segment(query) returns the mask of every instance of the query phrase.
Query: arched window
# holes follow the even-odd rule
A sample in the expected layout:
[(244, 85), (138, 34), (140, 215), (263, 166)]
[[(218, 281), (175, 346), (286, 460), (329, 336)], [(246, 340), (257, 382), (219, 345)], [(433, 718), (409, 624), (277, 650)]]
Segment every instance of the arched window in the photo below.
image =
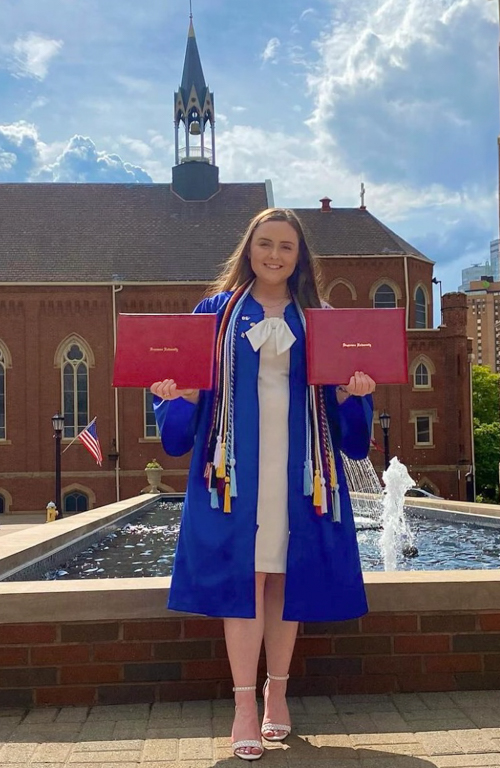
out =
[(0, 348), (0, 440), (6, 440), (6, 366), (6, 359), (1, 347)]
[(3, 514), (5, 511), (6, 507), (5, 498), (0, 493), (0, 514)]
[(61, 370), (62, 372), (63, 413), (65, 420), (64, 437), (69, 438), (74, 437), (89, 423), (88, 412), (88, 362), (86, 353), (83, 347), (76, 343), (72, 343), (64, 350)]
[(373, 298), (373, 304), (374, 308), (393, 308), (397, 307), (397, 302), (396, 295), (392, 287), (386, 283), (384, 283), (378, 287)]
[(64, 512), (71, 513), (83, 512), (88, 510), (89, 506), (89, 500), (86, 494), (79, 492), (72, 492), (64, 496), (63, 505)]
[(436, 369), (434, 363), (428, 356), (422, 354), (414, 358), (409, 367), (409, 373), (412, 378), (413, 389), (423, 389), (432, 390), (432, 378), (436, 373)]
[(429, 387), (429, 373), (428, 369), (424, 363), (419, 363), (415, 370), (414, 379), (414, 387)]
[(428, 478), (424, 476), (419, 481), (417, 487), (435, 495), (440, 496), (440, 490), (437, 485)]
[(427, 298), (423, 289), (420, 285), (416, 290), (415, 295), (415, 328), (427, 328)]
[(357, 299), (357, 294), (354, 284), (350, 281), (344, 278), (337, 278), (327, 285), (325, 293), (329, 303), (332, 307), (339, 308), (350, 308)]

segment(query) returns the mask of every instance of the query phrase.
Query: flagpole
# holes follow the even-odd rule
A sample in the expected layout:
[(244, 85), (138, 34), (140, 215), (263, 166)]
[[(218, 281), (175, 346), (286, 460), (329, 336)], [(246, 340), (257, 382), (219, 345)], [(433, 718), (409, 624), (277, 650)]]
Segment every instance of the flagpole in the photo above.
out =
[(85, 430), (89, 427), (96, 421), (97, 417), (94, 417), (89, 424), (81, 430), (65, 448), (62, 452), (63, 454), (78, 438), (79, 434)]

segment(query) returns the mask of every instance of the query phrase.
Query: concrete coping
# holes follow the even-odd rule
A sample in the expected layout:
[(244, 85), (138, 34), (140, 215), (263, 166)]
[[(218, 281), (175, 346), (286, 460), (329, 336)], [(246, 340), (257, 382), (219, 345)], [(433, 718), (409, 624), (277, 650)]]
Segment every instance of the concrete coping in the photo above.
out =
[(21, 567), (29, 564), (59, 550), (85, 536), (107, 526), (126, 515), (146, 506), (160, 496), (156, 494), (143, 494), (138, 496), (48, 523), (34, 525), (12, 534), (0, 538), (0, 579), (17, 570)]
[[(171, 582), (170, 577), (142, 577), (121, 579), (18, 582), (0, 582), (0, 624), (84, 621), (125, 620), (152, 618), (179, 617), (180, 613), (167, 611), (166, 604)], [(398, 612), (497, 611), (500, 604), (500, 570), (482, 570), (370, 572), (364, 574), (370, 609), (375, 612)], [(0, 539), (0, 574), (52, 552), (150, 503), (157, 495), (146, 494), (45, 525), (40, 525)], [(487, 505), (415, 499), (410, 506), (435, 510), (438, 503), (447, 518), (459, 507), (458, 518), (462, 518), (464, 512), (492, 519), (500, 517), (500, 508), (495, 505)]]
[[(170, 577), (147, 577), (141, 578), (38, 582), (0, 582), (0, 624), (64, 622), (133, 620), (180, 617), (181, 613), (168, 611), (166, 607), (171, 581)], [(500, 570), (459, 571), (368, 572), (364, 576), (370, 611), (382, 613), (497, 611), (500, 604)]]

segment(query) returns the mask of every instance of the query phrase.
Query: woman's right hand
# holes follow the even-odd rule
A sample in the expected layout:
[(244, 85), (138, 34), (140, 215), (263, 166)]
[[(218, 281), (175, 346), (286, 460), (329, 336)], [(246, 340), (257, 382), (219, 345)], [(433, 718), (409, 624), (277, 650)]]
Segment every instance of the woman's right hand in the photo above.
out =
[(182, 398), (194, 404), (198, 404), (200, 391), (196, 389), (178, 389), (174, 380), (170, 379), (156, 382), (151, 385), (150, 390), (153, 394), (165, 400), (174, 400), (180, 398)]

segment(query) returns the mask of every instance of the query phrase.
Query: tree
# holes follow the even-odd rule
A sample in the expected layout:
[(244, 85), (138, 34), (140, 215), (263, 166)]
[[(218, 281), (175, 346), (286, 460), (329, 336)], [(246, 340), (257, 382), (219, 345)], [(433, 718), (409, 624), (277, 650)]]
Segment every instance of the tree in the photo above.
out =
[(489, 366), (473, 366), (472, 375), (474, 427), (474, 440), (476, 475), (476, 489), (485, 501), (494, 501), (498, 500), (499, 480), (500, 445), (500, 375), (491, 372)]
[(499, 401), (500, 393), (500, 375), (491, 372), (489, 366), (474, 365), (472, 371), (472, 382), (473, 416), (482, 424), (498, 423), (500, 414)]
[(487, 424), (482, 424), (476, 419), (474, 419), (474, 438), (476, 473), (476, 488), (485, 501), (496, 501), (498, 497), (500, 450), (500, 426), (499, 422)]

